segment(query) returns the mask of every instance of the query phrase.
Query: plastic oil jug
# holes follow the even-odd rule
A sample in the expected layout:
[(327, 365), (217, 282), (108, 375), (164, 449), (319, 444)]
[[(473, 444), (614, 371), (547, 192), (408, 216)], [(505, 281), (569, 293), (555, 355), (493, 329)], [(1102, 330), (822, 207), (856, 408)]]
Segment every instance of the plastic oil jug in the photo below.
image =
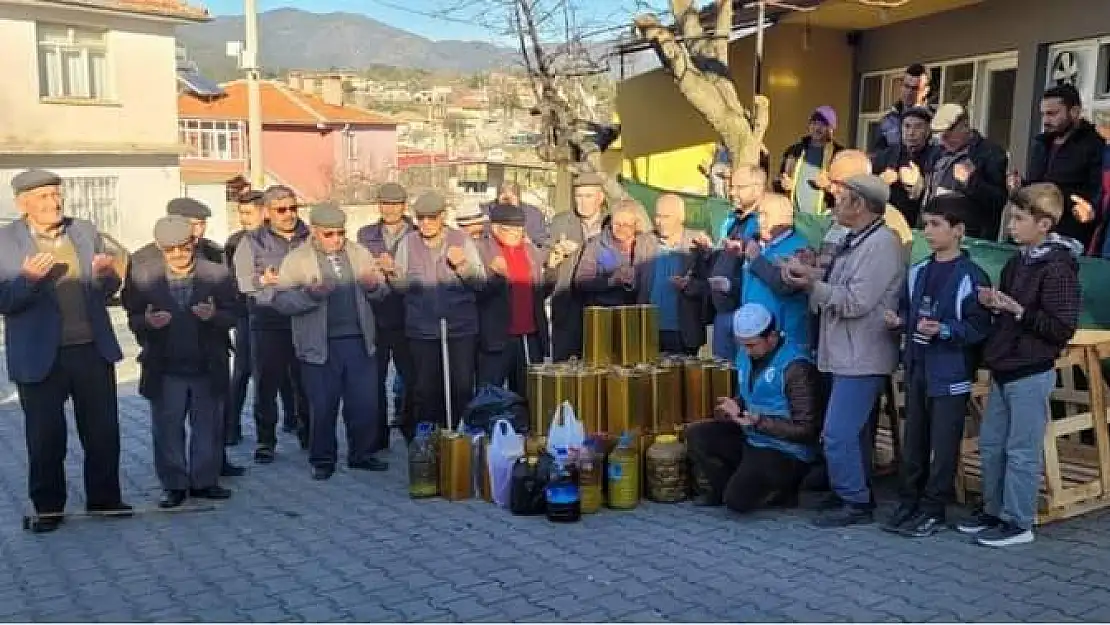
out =
[(603, 504), (604, 497), (603, 492), (604, 454), (599, 449), (600, 441), (590, 440), (580, 453), (578, 465), (579, 473), (579, 484), (581, 503), (581, 513), (586, 514), (592, 514), (597, 512)]
[(608, 507), (615, 509), (632, 509), (636, 507), (639, 499), (640, 474), (639, 465), (640, 458), (636, 441), (632, 435), (626, 432), (622, 434), (617, 446), (609, 456), (608, 461), (607, 481), (608, 485)]
[(555, 522), (575, 522), (581, 519), (581, 502), (577, 469), (571, 461), (567, 449), (561, 447), (556, 450), (554, 462), (551, 468), (551, 473), (545, 489), (546, 513), (548, 520)]
[(686, 494), (685, 447), (675, 435), (659, 435), (648, 449), (646, 453), (647, 495), (653, 501), (664, 503), (675, 503), (683, 500)]
[(436, 437), (433, 423), (420, 423), (417, 427), (416, 435), (408, 446), (409, 495), (413, 498), (423, 498), (434, 497), (438, 495), (438, 455), (436, 445)]

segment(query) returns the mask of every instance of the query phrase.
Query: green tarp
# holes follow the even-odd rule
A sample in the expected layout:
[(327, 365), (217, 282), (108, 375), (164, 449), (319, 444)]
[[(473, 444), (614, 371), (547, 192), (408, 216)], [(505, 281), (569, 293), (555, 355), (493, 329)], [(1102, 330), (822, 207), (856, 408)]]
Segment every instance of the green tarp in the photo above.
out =
[[(1110, 329), (1110, 261), (1085, 257), (1080, 259), (1080, 278), (1082, 286), (1084, 306), (1080, 324), (1083, 328)], [(679, 193), (686, 200), (687, 226), (716, 234), (732, 206), (723, 199)], [(966, 246), (972, 257), (996, 283), (1004, 263), (1016, 252), (1015, 246), (968, 238)], [(815, 248), (819, 246), (830, 223), (829, 218), (799, 212), (796, 218), (795, 227)], [(621, 183), (629, 194), (644, 205), (650, 214), (654, 209), (655, 200), (664, 190), (622, 178)], [(915, 262), (928, 255), (929, 250), (920, 232), (915, 231), (912, 257)]]

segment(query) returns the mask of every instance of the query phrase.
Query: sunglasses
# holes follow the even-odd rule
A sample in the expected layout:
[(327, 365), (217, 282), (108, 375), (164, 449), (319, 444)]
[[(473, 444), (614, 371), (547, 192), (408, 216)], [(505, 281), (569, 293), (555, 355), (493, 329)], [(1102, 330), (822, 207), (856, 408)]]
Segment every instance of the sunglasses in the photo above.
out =
[(277, 214), (282, 215), (289, 213), (297, 213), (299, 206), (293, 206), (289, 207), (276, 207), (269, 209)]

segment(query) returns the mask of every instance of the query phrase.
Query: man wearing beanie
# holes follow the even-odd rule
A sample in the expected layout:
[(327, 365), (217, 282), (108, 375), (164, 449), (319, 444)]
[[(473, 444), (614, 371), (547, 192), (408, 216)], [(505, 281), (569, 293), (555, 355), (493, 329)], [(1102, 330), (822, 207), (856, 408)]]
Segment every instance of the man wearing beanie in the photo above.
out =
[[(224, 264), (226, 259), (223, 248), (211, 240), (204, 238), (207, 220), (212, 215), (209, 207), (194, 198), (180, 197), (168, 201), (165, 215), (177, 217), (189, 224), (190, 235), (194, 243), (194, 253), (200, 258), (210, 263)], [(155, 241), (140, 248), (130, 256), (125, 285), (133, 282), (133, 275), (137, 272), (152, 271), (159, 272), (164, 264), (164, 254)], [(241, 467), (230, 464), (224, 452), (220, 474), (226, 477), (242, 476), (246, 471)], [(228, 388), (218, 396), (225, 413), (225, 430), (227, 427), (226, 403), (230, 401), (231, 380), (229, 367)], [(132, 289), (125, 288), (121, 295), (121, 302), (124, 307), (128, 307)], [(230, 332), (226, 338), (226, 353), (230, 354), (231, 348)]]
[(818, 370), (804, 348), (784, 339), (771, 312), (761, 304), (749, 302), (736, 311), (731, 325), (738, 348), (738, 358), (743, 360), (737, 398), (716, 397), (714, 420), (693, 424), (685, 429), (690, 461), (709, 484), (709, 492), (700, 493), (699, 505), (715, 506), (723, 503), (734, 512), (748, 512), (765, 505), (794, 506), (797, 502), (799, 486), (812, 464), (817, 460), (822, 411)]
[[(226, 396), (229, 377), (227, 343), (228, 331), (236, 323), (236, 294), (226, 265), (201, 258), (196, 249), (197, 241), (189, 221), (178, 214), (161, 218), (154, 227), (154, 244), (161, 255), (160, 263), (149, 261), (133, 268), (125, 286), (128, 323), (141, 349), (140, 395), (150, 400), (155, 467), (163, 492), (158, 506), (171, 509), (180, 506), (188, 496), (210, 499), (227, 499), (232, 493), (219, 485), (224, 446), (222, 398)], [(186, 419), (189, 424), (189, 439), (185, 435)]]
[(28, 465), (28, 489), (36, 514), (28, 529), (37, 533), (55, 531), (62, 522), (67, 496), (65, 469), (67, 426), (65, 403), (73, 399), (75, 421), (83, 436), (86, 509), (92, 514), (108, 512), (118, 515), (132, 509), (122, 501), (119, 478), (120, 437), (114, 364), (123, 358), (105, 303), (118, 288), (121, 280), (95, 226), (88, 221), (64, 216), (60, 177), (49, 171), (29, 170), (16, 175), (11, 182), (20, 219), (0, 228), (0, 311), (6, 327), (4, 340), (9, 378), (16, 384), (25, 422)]
[(495, 203), (489, 206), (490, 236), (479, 241), (478, 245), (488, 277), (487, 285), (479, 297), (479, 324), (478, 385), (502, 386), (507, 380), (510, 390), (521, 395), (525, 393), (526, 371), (529, 364), (541, 362), (547, 350), (548, 335), (547, 318), (544, 302), (554, 282), (545, 279), (543, 254), (526, 236), (527, 219), (521, 206), (505, 203)]
[(808, 121), (807, 134), (797, 143), (787, 149), (784, 153), (776, 190), (790, 197), (795, 210), (808, 213), (825, 214), (830, 207), (826, 205), (825, 195), (810, 183), (816, 180), (821, 172), (827, 171), (833, 156), (844, 148), (833, 140), (833, 135), (837, 128), (837, 116), (833, 107), (825, 105), (817, 108), (811, 115)]
[(379, 411), (375, 333), (376, 325), (371, 300), (379, 300), (389, 292), (385, 276), (373, 256), (366, 249), (346, 239), (346, 213), (336, 204), (326, 203), (314, 206), (310, 212), (311, 236), (307, 243), (291, 251), (282, 261), (273, 306), (278, 312), (291, 317), (293, 341), (309, 404), (309, 459), (314, 480), (325, 480), (333, 476), (337, 462), (336, 425), (341, 401), (348, 443), (347, 462), (349, 469), (383, 471), (389, 466), (374, 456), (384, 446), (377, 440), (383, 431), (378, 424), (386, 416)]

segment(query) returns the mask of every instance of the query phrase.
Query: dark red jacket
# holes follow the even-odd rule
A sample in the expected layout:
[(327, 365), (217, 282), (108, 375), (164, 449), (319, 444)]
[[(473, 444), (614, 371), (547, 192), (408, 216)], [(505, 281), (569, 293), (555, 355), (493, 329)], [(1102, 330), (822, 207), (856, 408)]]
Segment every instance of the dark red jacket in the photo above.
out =
[(994, 330), (984, 347), (984, 359), (995, 380), (1004, 383), (1051, 370), (1077, 329), (1082, 303), (1077, 256), (1083, 251), (1076, 241), (1052, 235), (1046, 242), (1032, 251), (1022, 251), (1007, 262), (1001, 273), (1000, 290), (1015, 299), (1025, 310), (1019, 322), (1011, 313), (1000, 313), (994, 317)]

